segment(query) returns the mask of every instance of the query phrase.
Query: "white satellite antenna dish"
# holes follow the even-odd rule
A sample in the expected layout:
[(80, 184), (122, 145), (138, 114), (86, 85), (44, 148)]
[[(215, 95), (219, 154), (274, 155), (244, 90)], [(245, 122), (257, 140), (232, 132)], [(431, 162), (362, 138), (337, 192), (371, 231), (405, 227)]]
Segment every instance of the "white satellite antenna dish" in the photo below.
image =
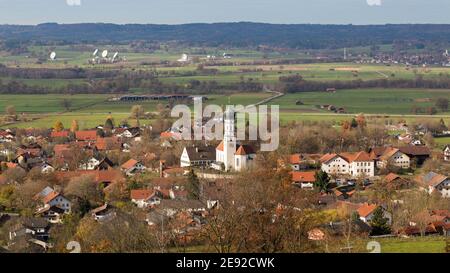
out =
[(96, 49), (95, 50), (93, 53), (94, 58), (96, 55), (97, 57), (97, 55), (99, 51), (100, 50)]
[(113, 60), (114, 60), (118, 57), (119, 53), (120, 52), (116, 52), (113, 56)]
[(51, 60), (55, 60), (56, 58), (56, 52), (51, 52), (50, 57)]
[(105, 58), (107, 58), (108, 54), (108, 50), (104, 50), (102, 53), (102, 57)]

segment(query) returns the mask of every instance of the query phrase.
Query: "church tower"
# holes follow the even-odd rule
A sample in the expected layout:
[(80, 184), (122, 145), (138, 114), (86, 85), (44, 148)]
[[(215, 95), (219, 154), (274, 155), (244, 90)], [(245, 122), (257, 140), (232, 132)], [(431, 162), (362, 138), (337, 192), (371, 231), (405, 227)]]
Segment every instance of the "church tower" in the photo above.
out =
[(234, 170), (234, 164), (236, 148), (235, 124), (235, 112), (231, 109), (227, 109), (224, 115), (224, 141), (223, 139), (224, 147), (224, 160), (225, 170)]

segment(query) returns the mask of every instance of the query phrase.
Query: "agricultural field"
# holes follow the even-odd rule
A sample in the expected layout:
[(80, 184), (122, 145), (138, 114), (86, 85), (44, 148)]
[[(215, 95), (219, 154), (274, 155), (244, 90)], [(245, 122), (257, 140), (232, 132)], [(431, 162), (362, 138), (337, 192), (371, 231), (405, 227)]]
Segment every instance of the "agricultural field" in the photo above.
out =
[[(292, 94), (288, 94), (271, 102), (273, 104), (278, 104), (282, 110), (296, 111), (301, 112), (330, 112), (315, 106), (322, 105), (333, 105), (337, 107), (344, 107), (347, 113), (385, 114), (400, 114), (402, 115), (411, 114), (411, 107), (416, 106), (423, 108), (433, 107), (437, 98), (450, 98), (450, 90), (406, 89), (356, 89), (352, 90), (339, 90), (335, 93), (319, 92), (305, 92)], [(304, 105), (295, 105), (300, 101)], [(450, 114), (450, 112), (446, 112), (441, 114)]]
[(49, 95), (0, 95), (0, 112), (3, 112), (6, 107), (10, 105), (15, 106), (17, 114), (26, 113), (30, 114), (35, 113), (54, 113), (67, 111), (63, 103), (66, 100), (70, 101), (70, 105), (69, 109), (72, 110), (83, 108), (95, 104), (100, 103), (108, 99), (109, 95), (97, 94), (69, 95), (47, 94)]

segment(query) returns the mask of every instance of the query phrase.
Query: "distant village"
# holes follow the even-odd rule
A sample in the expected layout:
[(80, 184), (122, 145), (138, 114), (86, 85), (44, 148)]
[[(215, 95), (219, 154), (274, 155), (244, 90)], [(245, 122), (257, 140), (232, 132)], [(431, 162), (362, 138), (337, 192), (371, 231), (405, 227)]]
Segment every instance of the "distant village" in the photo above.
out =
[[(171, 128), (155, 135), (151, 126), (139, 127), (116, 127), (111, 117), (105, 124), (89, 130), (79, 130), (75, 120), (69, 130), (59, 123), (52, 129), (0, 129), (1, 156), (0, 195), (0, 224), (7, 239), (2, 241), (6, 251), (50, 252), (59, 242), (52, 235), (57, 226), (65, 226), (72, 213), (82, 214), (94, 222), (108, 223), (121, 215), (124, 206), (132, 206), (137, 212), (136, 221), (146, 226), (150, 232), (165, 229), (173, 234), (172, 243), (185, 244), (192, 243), (218, 209), (232, 198), (226, 190), (230, 181), (250, 175), (262, 154), (258, 149), (258, 143), (240, 143), (236, 138), (234, 113), (226, 113), (224, 119), (225, 129), (223, 141), (186, 142), (181, 139), (180, 128)], [(357, 233), (372, 235), (407, 236), (434, 235), (450, 236), (450, 211), (448, 206), (437, 207), (432, 210), (416, 211), (420, 216), (409, 214), (407, 220), (393, 227), (393, 211), (402, 205), (405, 200), (369, 199), (366, 193), (373, 191), (377, 194), (383, 191), (406, 192), (413, 189), (445, 201), (450, 200), (450, 144), (441, 150), (430, 148), (423, 139), (428, 133), (426, 128), (412, 126), (403, 122), (396, 124), (386, 124), (384, 129), (397, 132), (386, 137), (394, 139), (398, 145), (389, 144), (367, 147), (358, 151), (332, 151), (325, 153), (290, 153), (278, 155), (274, 161), (273, 172), (287, 172), (289, 179), (289, 192), (305, 192), (314, 196), (311, 206), (319, 210), (345, 210), (352, 215)], [(337, 220), (311, 226), (307, 234), (310, 241), (319, 242), (343, 228), (344, 222)], [(364, 123), (358, 115), (356, 123), (342, 124), (343, 130), (348, 130)], [(443, 123), (441, 130), (434, 135), (450, 135), (448, 128)], [(438, 162), (435, 168), (426, 165), (431, 161)], [(276, 211), (282, 210), (285, 204), (276, 204)]]

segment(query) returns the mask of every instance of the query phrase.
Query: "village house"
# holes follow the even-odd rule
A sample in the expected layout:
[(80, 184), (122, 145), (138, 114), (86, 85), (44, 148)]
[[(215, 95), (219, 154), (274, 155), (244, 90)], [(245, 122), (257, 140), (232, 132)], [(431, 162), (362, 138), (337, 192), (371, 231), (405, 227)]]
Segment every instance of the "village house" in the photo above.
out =
[(387, 183), (387, 186), (392, 188), (396, 190), (400, 190), (402, 189), (409, 188), (412, 184), (412, 182), (408, 179), (406, 179), (394, 173), (390, 173), (384, 177), (383, 182)]
[(326, 154), (320, 158), (321, 166), (322, 171), (323, 171), (330, 175), (348, 175), (352, 177), (373, 177), (375, 173), (374, 161), (371, 159), (369, 154), (365, 152), (359, 152), (357, 153)]
[(45, 219), (49, 222), (53, 224), (62, 223), (62, 218), (65, 213), (66, 213), (64, 209), (61, 208), (56, 206), (52, 206), (48, 204), (47, 204), (42, 207), (37, 209), (35, 213), (35, 215), (36, 215)]
[(370, 154), (371, 158), (376, 161), (376, 167), (380, 169), (385, 168), (389, 166), (394, 166), (400, 168), (406, 169), (410, 168), (410, 160), (409, 156), (401, 152), (400, 149), (391, 147), (379, 147), (371, 149)]
[(171, 217), (175, 215), (180, 212), (187, 211), (185, 212), (196, 213), (201, 213), (205, 212), (207, 208), (206, 207), (203, 203), (197, 200), (168, 200), (164, 199), (163, 201), (162, 199), (160, 205), (156, 207), (160, 212), (161, 210), (164, 215)]
[(184, 148), (180, 159), (181, 167), (201, 167), (205, 168), (210, 166), (215, 160), (215, 151), (214, 147), (210, 146), (192, 146)]
[(360, 206), (357, 210), (360, 220), (364, 222), (365, 223), (370, 223), (373, 218), (375, 210), (380, 207), (382, 208), (383, 212), (383, 217), (387, 219), (388, 219), (388, 225), (392, 225), (392, 215), (388, 212), (386, 210), (383, 206), (381, 206), (373, 204), (364, 203), (364, 204)]
[(84, 131), (76, 131), (75, 134), (75, 138), (77, 141), (94, 142), (97, 140), (97, 131), (95, 130), (86, 130)]
[(52, 206), (57, 207), (63, 209), (65, 213), (69, 213), (71, 210), (71, 202), (66, 198), (59, 192), (55, 191), (54, 189), (50, 187), (46, 187), (33, 198), (37, 201), (39, 200), (45, 206), (54, 207)]
[(160, 192), (156, 190), (131, 190), (130, 197), (132, 202), (138, 206), (138, 208), (145, 208), (160, 204), (162, 199), (163, 199), (161, 192)]
[(55, 130), (51, 132), (50, 136), (53, 141), (54, 141), (59, 138), (69, 138), (70, 134), (70, 131), (66, 130), (60, 131), (55, 131)]
[(42, 218), (34, 218), (29, 217), (25, 218), (21, 218), (17, 224), (13, 226), (9, 233), (9, 248), (14, 247), (15, 244), (19, 243), (21, 239), (25, 239), (27, 244), (29, 243), (38, 245), (45, 249), (46, 249), (50, 246), (47, 242), (50, 236), (49, 233), (49, 223), (46, 219)]
[(443, 155), (444, 161), (449, 162), (450, 162), (450, 145), (446, 145), (446, 146), (443, 151)]
[(316, 172), (314, 171), (305, 172), (293, 171), (295, 172), (291, 172), (292, 180), (293, 184), (303, 189), (313, 189), (316, 178), (315, 179)]
[(114, 134), (116, 137), (123, 138), (132, 139), (135, 141), (141, 141), (141, 129), (138, 127), (133, 127), (131, 128), (118, 128), (114, 130)]
[(409, 157), (411, 162), (414, 160), (416, 162), (417, 166), (421, 166), (430, 156), (431, 152), (429, 148), (425, 146), (420, 146), (406, 145), (408, 146), (403, 146), (399, 148), (400, 152), (401, 152)]
[(113, 162), (106, 157), (103, 157), (99, 155), (95, 155), (91, 157), (84, 163), (80, 164), (79, 169), (82, 170), (107, 170), (113, 168), (114, 165)]
[(97, 208), (93, 209), (90, 213), (93, 219), (99, 222), (102, 222), (110, 220), (114, 218), (117, 214), (115, 208), (110, 205), (107, 203), (105, 203), (105, 204)]
[(142, 162), (134, 159), (131, 159), (121, 165), (121, 170), (128, 176), (133, 176), (137, 174), (142, 173), (146, 171), (146, 167), (144, 166)]
[(294, 171), (298, 171), (308, 169), (309, 167), (317, 164), (322, 156), (323, 155), (317, 154), (294, 154), (289, 157), (289, 163), (291, 167)]
[(9, 130), (0, 130), (0, 143), (9, 143), (15, 140), (15, 135)]
[(434, 172), (430, 172), (416, 177), (415, 181), (430, 194), (436, 191), (440, 192), (443, 196), (441, 197), (450, 198), (450, 178), (446, 176)]

